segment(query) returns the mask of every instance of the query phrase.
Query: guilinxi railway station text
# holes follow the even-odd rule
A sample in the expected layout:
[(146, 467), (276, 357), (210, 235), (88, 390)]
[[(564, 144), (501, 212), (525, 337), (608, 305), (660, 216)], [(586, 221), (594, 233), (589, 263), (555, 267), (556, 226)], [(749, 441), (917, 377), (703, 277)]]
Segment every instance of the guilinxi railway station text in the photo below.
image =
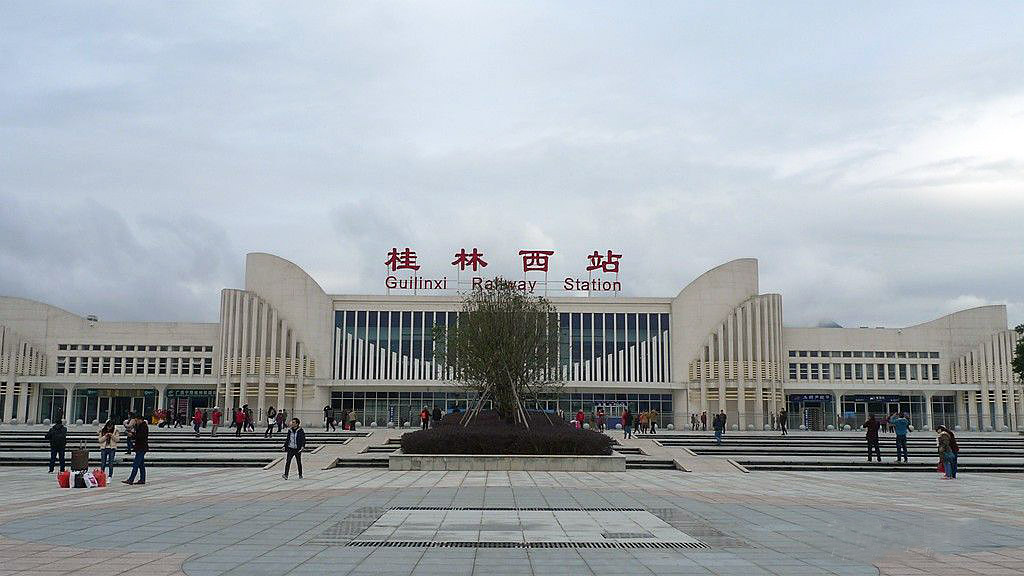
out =
[[(510, 286), (515, 289), (531, 293), (555, 283), (547, 280), (550, 257), (556, 253), (552, 250), (521, 250), (517, 253), (521, 258), (524, 275), (529, 272), (544, 272), (544, 280), (516, 280), (497, 277), (490, 279), (474, 275), (467, 281), (451, 282), (447, 276), (439, 278), (424, 278), (415, 273), (420, 269), (416, 252), (407, 247), (403, 251), (392, 247), (385, 262), (389, 272), (385, 280), (386, 289), (411, 290), (448, 290), (464, 283), (474, 289), (490, 289), (500, 285)], [(621, 284), (618, 278), (620, 255), (609, 249), (603, 254), (595, 249), (587, 258), (586, 272), (592, 276), (586, 279), (567, 276), (560, 283), (562, 291), (621, 292)], [(475, 272), (488, 266), (483, 253), (474, 247), (468, 253), (464, 247), (456, 253), (451, 265), (462, 271), (469, 269)], [(401, 270), (411, 270), (412, 276), (400, 277), (393, 274)], [(592, 277), (595, 272), (599, 274), (610, 274), (610, 279)]]

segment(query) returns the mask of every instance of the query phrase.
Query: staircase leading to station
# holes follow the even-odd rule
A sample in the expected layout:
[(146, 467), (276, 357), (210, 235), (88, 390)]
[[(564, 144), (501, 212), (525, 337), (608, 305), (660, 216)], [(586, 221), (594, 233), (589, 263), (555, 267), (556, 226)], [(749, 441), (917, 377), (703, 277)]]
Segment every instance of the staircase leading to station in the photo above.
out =
[[(938, 461), (935, 436), (927, 432), (911, 433), (908, 439), (909, 463), (895, 463), (895, 437), (891, 434), (884, 434), (879, 437), (884, 462), (868, 462), (866, 444), (863, 434), (840, 433), (824, 434), (805, 433), (783, 436), (727, 432), (719, 446), (712, 435), (699, 433), (673, 434), (660, 434), (646, 438), (667, 449), (684, 449), (700, 457), (714, 457), (731, 460), (749, 470), (867, 472), (936, 472)], [(959, 448), (958, 469), (966, 473), (1024, 473), (1024, 438), (1010, 435), (975, 435), (958, 437)]]

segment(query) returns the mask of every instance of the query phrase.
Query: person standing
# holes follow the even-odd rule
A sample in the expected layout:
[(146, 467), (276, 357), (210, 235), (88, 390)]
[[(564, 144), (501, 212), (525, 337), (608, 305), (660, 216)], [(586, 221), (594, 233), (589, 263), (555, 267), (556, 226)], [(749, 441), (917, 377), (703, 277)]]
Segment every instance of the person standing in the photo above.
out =
[(621, 420), (623, 428), (624, 436), (627, 439), (632, 437), (631, 427), (633, 423), (633, 417), (627, 406), (623, 410), (621, 414)]
[(721, 445), (721, 440), (725, 430), (727, 417), (724, 411), (721, 411), (720, 414), (714, 416), (712, 423), (716, 440), (716, 444)]
[(439, 407), (435, 405), (433, 408), (431, 416), (432, 422), (432, 427), (437, 427), (440, 423), (443, 417), (443, 413)]
[(655, 410), (651, 410), (649, 413), (649, 430), (651, 434), (656, 434), (657, 429), (658, 425), (657, 422), (658, 416), (658, 412)]
[(907, 437), (909, 430), (910, 422), (905, 413), (902, 412), (890, 419), (890, 422), (894, 430), (896, 437), (896, 444), (897, 462), (903, 461), (904, 463), (908, 463)]
[(354, 407), (349, 414), (349, 430), (354, 431), (356, 430), (357, 416), (357, 412)]
[(430, 417), (430, 413), (425, 405), (419, 415), (421, 422), (421, 430), (427, 430), (429, 426)]
[(598, 409), (597, 414), (597, 424), (598, 430), (604, 432), (606, 425), (606, 415), (603, 407)]
[(305, 436), (304, 431), (300, 426), (300, 420), (294, 417), (291, 421), (284, 445), (284, 449), (286, 453), (286, 460), (285, 469), (282, 477), (286, 480), (288, 479), (291, 462), (295, 458), (299, 480), (303, 478), (301, 458), (301, 452), (305, 445)]
[(216, 437), (217, 433), (217, 430), (221, 423), (222, 414), (219, 407), (215, 406), (211, 415), (211, 437)]
[(287, 411), (283, 408), (278, 410), (275, 418), (276, 428), (276, 432), (281, 432), (284, 426), (286, 419)]
[(325, 405), (323, 409), (323, 420), (325, 427), (325, 431), (328, 431), (330, 427), (330, 420), (331, 406)]
[(126, 454), (131, 454), (134, 446), (134, 429), (136, 416), (134, 412), (129, 412), (128, 418), (124, 423), (124, 428), (126, 439)]
[(202, 427), (204, 430), (207, 426), (207, 425), (209, 418), (209, 410), (205, 408), (204, 408), (202, 412)]
[(276, 423), (277, 412), (273, 406), (270, 406), (267, 411), (266, 416), (266, 429), (264, 434), (264, 438), (271, 438), (273, 435), (274, 427)]
[(874, 451), (878, 462), (881, 462), (880, 450), (878, 433), (881, 425), (873, 414), (869, 414), (868, 420), (861, 426), (866, 430), (866, 436), (868, 455), (868, 462), (871, 462), (872, 454)]
[(585, 412), (581, 409), (577, 411), (574, 420), (575, 424), (574, 424), (577, 429), (583, 429), (583, 425), (585, 420)]
[(45, 435), (45, 439), (49, 441), (50, 454), (49, 463), (49, 473), (54, 473), (55, 461), (59, 459), (60, 472), (64, 472), (66, 465), (65, 455), (67, 436), (67, 429), (63, 423), (62, 418), (58, 418)]
[(194, 413), (192, 418), (194, 431), (194, 435), (196, 438), (200, 437), (200, 429), (202, 425), (203, 421), (203, 414), (201, 409), (197, 407)]
[[(128, 479), (121, 482), (128, 485), (144, 485), (146, 482), (145, 455), (149, 449), (148, 440), (148, 426), (145, 420), (140, 418), (136, 418), (134, 429), (134, 449), (135, 455), (133, 459), (132, 469)], [(135, 481), (137, 473), (139, 478), (138, 482)]]
[(108, 420), (98, 434), (98, 440), (101, 456), (101, 463), (100, 470), (106, 468), (108, 478), (112, 478), (114, 464), (119, 436), (117, 429), (112, 420)]
[(788, 425), (788, 413), (786, 409), (782, 409), (779, 413), (778, 418), (778, 426), (781, 431), (781, 435), (788, 435), (787, 427)]
[(957, 463), (959, 448), (955, 436), (951, 430), (941, 424), (937, 429), (938, 435), (938, 451), (944, 467), (944, 475), (943, 479), (955, 479), (957, 475)]
[(701, 427), (702, 431), (707, 431), (707, 413), (706, 411), (702, 411), (700, 417)]

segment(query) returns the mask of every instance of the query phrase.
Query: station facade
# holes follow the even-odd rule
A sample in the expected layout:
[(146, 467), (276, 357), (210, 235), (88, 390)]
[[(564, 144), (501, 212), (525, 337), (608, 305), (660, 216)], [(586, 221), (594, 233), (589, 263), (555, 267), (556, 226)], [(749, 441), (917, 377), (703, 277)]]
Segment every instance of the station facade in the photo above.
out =
[[(789, 426), (820, 430), (847, 424), (857, 427), (870, 412), (880, 416), (906, 411), (917, 428), (942, 424), (974, 430), (1019, 430), (1024, 411), (1024, 395), (1010, 368), (1018, 334), (1008, 329), (1006, 309), (1000, 305), (971, 308), (905, 328), (797, 328), (784, 326), (782, 296), (759, 293), (757, 260), (738, 259), (709, 270), (670, 298), (548, 296), (559, 314), (562, 392), (537, 402), (534, 408), (592, 414), (600, 407), (615, 415), (625, 405), (635, 412), (657, 411), (661, 427), (688, 428), (691, 414), (726, 412), (730, 426), (745, 430), (773, 428), (782, 409), (787, 409)], [(0, 411), (4, 422), (40, 422), (68, 414), (71, 421), (93, 422), (161, 409), (187, 413), (199, 408), (250, 406), (258, 415), (272, 405), (308, 420), (319, 421), (324, 407), (355, 410), (363, 424), (414, 423), (421, 407), (465, 408), (472, 400), (434, 360), (433, 326), (455, 323), (460, 305), (458, 294), (331, 295), (297, 265), (270, 254), (254, 253), (247, 255), (244, 288), (223, 289), (218, 323), (103, 322), (38, 302), (12, 297), (0, 297)]]

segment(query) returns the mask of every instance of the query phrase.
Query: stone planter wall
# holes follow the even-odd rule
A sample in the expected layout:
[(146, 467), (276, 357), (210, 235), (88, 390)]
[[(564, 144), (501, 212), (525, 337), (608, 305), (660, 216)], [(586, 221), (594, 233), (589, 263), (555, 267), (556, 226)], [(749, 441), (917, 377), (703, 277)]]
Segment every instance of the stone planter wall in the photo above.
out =
[(576, 472), (625, 472), (625, 457), (618, 454), (609, 456), (533, 455), (441, 455), (407, 454), (396, 452), (389, 457), (389, 469), (393, 471), (553, 471)]

